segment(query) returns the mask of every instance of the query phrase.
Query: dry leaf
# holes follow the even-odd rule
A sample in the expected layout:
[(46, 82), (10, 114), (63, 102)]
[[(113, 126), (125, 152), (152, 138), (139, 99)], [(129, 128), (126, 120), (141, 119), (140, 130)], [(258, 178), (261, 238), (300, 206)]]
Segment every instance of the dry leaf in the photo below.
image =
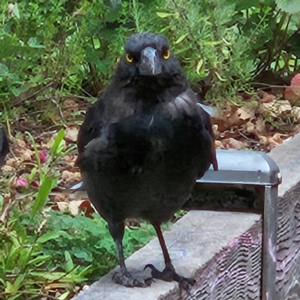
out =
[(260, 116), (256, 121), (256, 130), (257, 134), (265, 134), (266, 132), (265, 120)]
[(31, 161), (34, 156), (34, 152), (31, 150), (27, 148), (23, 149), (14, 149), (14, 153), (18, 156), (18, 158), (24, 161)]
[(254, 124), (255, 123), (253, 123), (249, 121), (249, 123), (248, 121), (245, 125), (246, 132), (250, 133), (254, 133), (256, 132), (256, 128)]
[(88, 200), (73, 200), (75, 201), (65, 202), (57, 202), (53, 207), (54, 210), (58, 210), (62, 212), (69, 213), (74, 216), (78, 215), (82, 212), (85, 212), (85, 215), (89, 217), (91, 216), (91, 214), (95, 212), (94, 208), (91, 206), (91, 202)]
[(275, 100), (272, 102), (266, 103), (262, 103), (260, 107), (262, 113), (271, 115), (273, 117), (279, 117), (284, 114), (291, 112), (292, 107), (291, 106), (290, 102), (287, 100)]
[(239, 119), (244, 120), (248, 120), (254, 117), (256, 112), (256, 108), (255, 107), (251, 108), (241, 107), (239, 109), (238, 107), (237, 114)]
[(220, 149), (223, 148), (223, 143), (221, 141), (217, 140), (215, 140), (215, 147), (216, 149)]
[(269, 103), (274, 101), (275, 99), (276, 101), (276, 96), (273, 95), (261, 90), (258, 91), (258, 95), (261, 99), (261, 102), (264, 103)]
[(1, 170), (3, 171), (1, 172), (8, 172), (8, 173), (16, 171), (15, 170), (15, 168), (7, 164), (3, 165), (5, 166), (2, 166)]
[(7, 159), (5, 164), (6, 166), (10, 166), (14, 168), (17, 168), (20, 164), (20, 159), (16, 158), (11, 158)]
[(64, 112), (69, 112), (67, 113), (76, 112), (79, 110), (79, 106), (77, 102), (75, 100), (71, 99), (68, 99), (63, 102), (63, 106)]
[(239, 122), (238, 107), (236, 106), (231, 106), (231, 109), (230, 114), (227, 115), (227, 128), (228, 128), (234, 125), (237, 125)]
[(231, 105), (230, 110), (230, 112), (224, 115), (219, 119), (213, 119), (213, 123), (218, 125), (218, 130), (221, 132), (233, 126), (239, 126), (246, 123), (249, 120), (254, 117), (256, 112), (256, 108), (236, 107), (238, 106)]
[(63, 202), (68, 202), (70, 198), (70, 194), (68, 193), (51, 192), (49, 196), (50, 196), (51, 200), (54, 202), (60, 202), (65, 201)]
[(80, 172), (71, 172), (67, 170), (64, 170), (61, 175), (61, 178), (64, 182), (65, 184), (67, 181), (68, 185), (69, 183), (70, 185), (80, 181), (81, 180), (81, 176)]
[(289, 135), (280, 133), (278, 133), (278, 132), (274, 134), (272, 138), (272, 140), (278, 144), (281, 144), (283, 140), (287, 138), (288, 136), (289, 138)]
[(268, 138), (267, 137), (263, 135), (259, 135), (258, 138), (259, 138), (259, 142), (262, 144), (264, 144), (268, 142)]
[(293, 107), (292, 108), (291, 113), (294, 118), (296, 122), (300, 122), (300, 107), (295, 106)]
[(246, 148), (244, 144), (240, 141), (233, 138), (230, 138), (225, 140), (224, 139), (223, 143), (226, 148), (229, 148), (239, 150), (244, 149)]
[(26, 144), (24, 140), (19, 139), (15, 139), (13, 140), (14, 148), (15, 149), (21, 149), (19, 148), (24, 149), (26, 146)]
[(77, 140), (78, 132), (78, 128), (75, 126), (68, 126), (65, 131), (65, 140), (69, 142), (76, 142)]

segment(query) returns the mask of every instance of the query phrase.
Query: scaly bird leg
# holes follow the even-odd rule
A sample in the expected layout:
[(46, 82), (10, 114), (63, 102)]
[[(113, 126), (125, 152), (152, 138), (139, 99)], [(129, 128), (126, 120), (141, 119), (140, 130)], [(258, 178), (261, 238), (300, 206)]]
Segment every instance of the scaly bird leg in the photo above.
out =
[(164, 258), (165, 264), (165, 268), (162, 272), (158, 270), (151, 264), (145, 265), (145, 270), (148, 266), (151, 270), (151, 273), (153, 277), (154, 278), (159, 279), (170, 282), (171, 281), (177, 281), (181, 287), (185, 289), (186, 290), (188, 290), (189, 286), (195, 284), (195, 280), (194, 279), (186, 278), (177, 274), (171, 262), (171, 261), (165, 242), (160, 226), (160, 224), (156, 222), (152, 222), (152, 224), (156, 231), (162, 250)]
[(140, 281), (132, 276), (130, 272), (127, 269), (125, 263), (123, 249), (122, 241), (124, 233), (124, 222), (119, 222), (111, 221), (113, 222), (108, 222), (108, 224), (109, 230), (115, 242), (117, 250), (119, 264), (120, 266), (120, 271), (116, 272), (113, 276), (112, 279), (115, 283), (128, 287), (146, 287), (150, 285), (151, 285), (152, 280), (147, 279), (143, 282)]

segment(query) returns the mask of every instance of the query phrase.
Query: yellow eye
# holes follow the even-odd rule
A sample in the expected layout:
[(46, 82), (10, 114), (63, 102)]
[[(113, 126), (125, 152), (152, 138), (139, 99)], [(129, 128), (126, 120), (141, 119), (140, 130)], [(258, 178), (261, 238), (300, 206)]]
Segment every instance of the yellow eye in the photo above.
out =
[(168, 49), (163, 52), (163, 57), (165, 60), (169, 59), (170, 55), (170, 51)]
[(130, 63), (132, 63), (134, 61), (134, 57), (128, 53), (126, 55), (126, 60)]

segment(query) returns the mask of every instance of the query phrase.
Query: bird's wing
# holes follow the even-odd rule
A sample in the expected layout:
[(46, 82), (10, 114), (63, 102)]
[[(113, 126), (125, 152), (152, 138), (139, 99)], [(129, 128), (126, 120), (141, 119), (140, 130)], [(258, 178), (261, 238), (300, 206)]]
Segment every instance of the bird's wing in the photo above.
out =
[(212, 138), (212, 154), (213, 152), (212, 160), (211, 164), (212, 164), (214, 170), (217, 171), (218, 169), (218, 164), (216, 156), (215, 143), (214, 133), (212, 127), (210, 116), (201, 106), (197, 105), (197, 109), (204, 123), (204, 125), (207, 129)]
[(88, 111), (86, 115), (83, 123), (80, 128), (77, 140), (78, 153), (82, 153), (86, 145), (93, 139), (98, 137), (102, 134), (102, 130), (109, 124), (115, 123), (135, 113), (137, 109), (135, 101), (130, 101), (130, 99), (135, 99), (132, 95), (132, 89), (122, 87), (118, 82), (117, 84), (113, 80), (106, 90), (101, 94), (99, 98), (92, 106)]
[(9, 145), (7, 137), (3, 128), (0, 128), (0, 166), (4, 164), (4, 161), (5, 157), (9, 152)]
[(213, 165), (214, 170), (218, 170), (218, 163), (217, 163), (215, 147), (214, 142), (214, 135), (211, 122), (210, 116), (204, 108), (198, 102), (198, 96), (189, 88), (170, 101), (165, 103), (162, 103), (161, 108), (164, 112), (166, 114), (170, 117), (176, 119), (182, 115), (186, 115), (197, 118), (199, 124), (202, 124), (208, 132), (211, 137), (212, 145), (211, 149), (212, 153), (212, 160), (211, 164)]
[(78, 135), (77, 141), (77, 145), (79, 154), (83, 152), (85, 147), (89, 142), (95, 138), (99, 137), (103, 124), (104, 103), (102, 98), (99, 98), (88, 111), (87, 113), (84, 121), (80, 128)]

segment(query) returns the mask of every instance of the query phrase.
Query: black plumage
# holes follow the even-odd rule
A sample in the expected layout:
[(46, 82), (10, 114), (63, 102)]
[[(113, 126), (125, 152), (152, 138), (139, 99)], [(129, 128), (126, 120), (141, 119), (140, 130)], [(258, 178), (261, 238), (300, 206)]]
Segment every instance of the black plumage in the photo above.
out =
[(78, 141), (79, 156), (77, 161), (90, 199), (102, 217), (107, 221), (109, 230), (116, 244), (119, 259), (120, 271), (112, 278), (115, 282), (128, 286), (145, 286), (146, 284), (133, 278), (126, 268), (123, 255), (122, 241), (124, 230), (124, 219), (129, 218), (142, 218), (149, 221), (155, 228), (162, 248), (166, 267), (161, 273), (152, 265), (146, 265), (151, 268), (153, 277), (169, 281), (176, 280), (185, 288), (194, 281), (178, 275), (173, 268), (160, 227), (161, 223), (167, 221), (174, 212), (182, 207), (193, 189), (196, 179), (202, 176), (212, 163), (217, 170), (213, 135), (209, 116), (197, 103), (197, 97), (191, 89), (178, 61), (170, 49), (166, 36), (146, 33), (132, 35), (125, 44), (125, 52), (119, 62), (109, 85), (88, 112), (79, 132)]
[(9, 145), (7, 137), (5, 132), (3, 128), (0, 128), (0, 165), (1, 167), (4, 163), (5, 158), (6, 156), (9, 152)]

